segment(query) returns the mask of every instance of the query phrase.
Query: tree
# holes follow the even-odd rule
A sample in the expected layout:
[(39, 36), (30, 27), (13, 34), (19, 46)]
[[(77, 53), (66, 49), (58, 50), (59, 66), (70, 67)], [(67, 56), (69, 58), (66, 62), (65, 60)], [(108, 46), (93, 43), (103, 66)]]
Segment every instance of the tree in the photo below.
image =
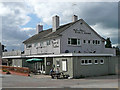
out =
[(117, 56), (120, 55), (120, 50), (118, 46), (115, 47), (116, 51), (116, 54)]
[(105, 47), (108, 48), (112, 48), (112, 44), (111, 43), (110, 38), (108, 38), (106, 39), (106, 43)]
[(7, 52), (7, 49), (4, 49), (7, 47), (4, 45), (2, 45), (2, 52)]

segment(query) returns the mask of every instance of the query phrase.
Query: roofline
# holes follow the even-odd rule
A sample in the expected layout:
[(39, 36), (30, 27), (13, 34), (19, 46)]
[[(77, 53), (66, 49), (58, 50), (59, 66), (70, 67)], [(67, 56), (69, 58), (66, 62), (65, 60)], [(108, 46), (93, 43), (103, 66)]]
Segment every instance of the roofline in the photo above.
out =
[(42, 55), (33, 55), (19, 56), (10, 56), (2, 57), (2, 59), (13, 58), (32, 58), (36, 57), (36, 58), (49, 57), (68, 57), (81, 56), (81, 57), (84, 56), (115, 56), (112, 54), (95, 54), (81, 53), (63, 53), (61, 54), (56, 54)]
[(105, 41), (107, 40), (102, 37), (92, 28), (82, 19), (81, 19), (87, 26), (95, 32), (97, 36), (98, 36)]
[[(72, 25), (73, 25), (77, 22), (83, 19), (80, 19), (74, 22), (71, 22), (60, 26), (60, 27), (68, 24), (73, 23)], [(22, 42), (22, 43), (26, 44), (28, 42), (26, 42), (29, 38), (28, 39)], [(60, 36), (61, 35), (57, 35), (55, 36), (54, 36), (51, 38), (56, 37)], [(70, 27), (72, 26), (70, 26), (65, 29), (68, 29)], [(48, 28), (50, 29), (46, 29), (49, 30), (53, 28)], [(49, 37), (46, 38), (45, 36), (44, 38), (48, 39)], [(63, 32), (62, 30), (61, 34)], [(44, 29), (43, 31), (45, 31)], [(59, 29), (59, 28), (58, 27), (58, 29)], [(35, 35), (36, 35), (36, 34), (35, 33)], [(33, 34), (33, 36), (34, 36), (34, 35)], [(30, 36), (30, 38), (31, 38), (31, 37)]]

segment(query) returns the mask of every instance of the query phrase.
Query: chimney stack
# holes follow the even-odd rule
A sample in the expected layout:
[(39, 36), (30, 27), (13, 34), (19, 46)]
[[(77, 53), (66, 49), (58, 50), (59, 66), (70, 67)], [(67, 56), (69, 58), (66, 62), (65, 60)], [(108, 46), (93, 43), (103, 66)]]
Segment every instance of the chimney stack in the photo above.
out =
[(73, 14), (72, 21), (74, 22), (78, 20), (78, 16), (74, 15)]
[(39, 32), (43, 31), (43, 25), (37, 24), (36, 31), (37, 29), (37, 34), (39, 34)]
[(59, 16), (55, 15), (57, 16), (52, 17), (52, 32), (54, 32), (58, 29), (56, 28), (59, 28)]

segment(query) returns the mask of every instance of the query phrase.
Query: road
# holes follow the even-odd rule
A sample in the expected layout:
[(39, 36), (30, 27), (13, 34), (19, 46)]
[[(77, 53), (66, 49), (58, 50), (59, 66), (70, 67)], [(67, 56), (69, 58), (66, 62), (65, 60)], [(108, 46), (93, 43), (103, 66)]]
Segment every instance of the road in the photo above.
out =
[(95, 77), (91, 78), (77, 79), (52, 79), (48, 77), (40, 78), (40, 76), (36, 78), (30, 77), (21, 76), (13, 75), (4, 75), (2, 78), (2, 86), (5, 87), (18, 87), (16, 88), (21, 87), (30, 87), (28, 88), (32, 87), (35, 88), (33, 87), (38, 88), (118, 88), (118, 80), (116, 75), (108, 76)]

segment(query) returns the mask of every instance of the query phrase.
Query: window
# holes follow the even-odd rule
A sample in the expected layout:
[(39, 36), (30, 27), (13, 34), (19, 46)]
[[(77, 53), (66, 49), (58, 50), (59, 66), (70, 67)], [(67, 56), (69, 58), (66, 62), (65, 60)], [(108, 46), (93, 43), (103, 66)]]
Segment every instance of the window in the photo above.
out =
[(88, 64), (88, 60), (85, 60), (85, 64)]
[(38, 43), (34, 43), (34, 47), (37, 47), (38, 45)]
[(71, 44), (71, 40), (72, 39), (68, 38), (68, 44)]
[(99, 41), (95, 40), (96, 44), (98, 44), (98, 42)]
[(104, 60), (102, 58), (100, 61), (100, 64), (104, 64)]
[(86, 43), (86, 40), (83, 40), (83, 43)]
[(98, 64), (98, 60), (94, 60), (94, 64)]
[(49, 44), (50, 46), (50, 40), (49, 40), (46, 42), (48, 46)]
[(81, 65), (87, 65), (92, 64), (92, 60), (90, 59), (82, 59), (81, 61)]
[(41, 42), (40, 45), (42, 48), (44, 46), (44, 42)]
[(81, 60), (81, 64), (83, 65), (84, 64), (84, 60)]
[(88, 64), (92, 64), (92, 60), (90, 60), (89, 59)]
[(60, 61), (56, 61), (56, 64), (58, 68), (60, 65)]
[(67, 60), (62, 60), (62, 71), (67, 71)]
[(90, 44), (90, 40), (88, 40), (89, 45)]
[(68, 38), (68, 45), (80, 45), (81, 43), (80, 44), (80, 39), (72, 38)]
[(27, 44), (26, 47), (27, 48), (31, 48), (33, 46), (31, 44)]
[(80, 39), (77, 39), (77, 45), (80, 45)]
[(93, 44), (97, 44), (96, 45), (100, 44), (100, 41), (98, 40), (93, 40)]
[(98, 41), (98, 44), (100, 44), (100, 41)]
[(77, 39), (71, 39), (71, 45), (77, 45)]
[(93, 44), (95, 44), (95, 41), (93, 39)]

